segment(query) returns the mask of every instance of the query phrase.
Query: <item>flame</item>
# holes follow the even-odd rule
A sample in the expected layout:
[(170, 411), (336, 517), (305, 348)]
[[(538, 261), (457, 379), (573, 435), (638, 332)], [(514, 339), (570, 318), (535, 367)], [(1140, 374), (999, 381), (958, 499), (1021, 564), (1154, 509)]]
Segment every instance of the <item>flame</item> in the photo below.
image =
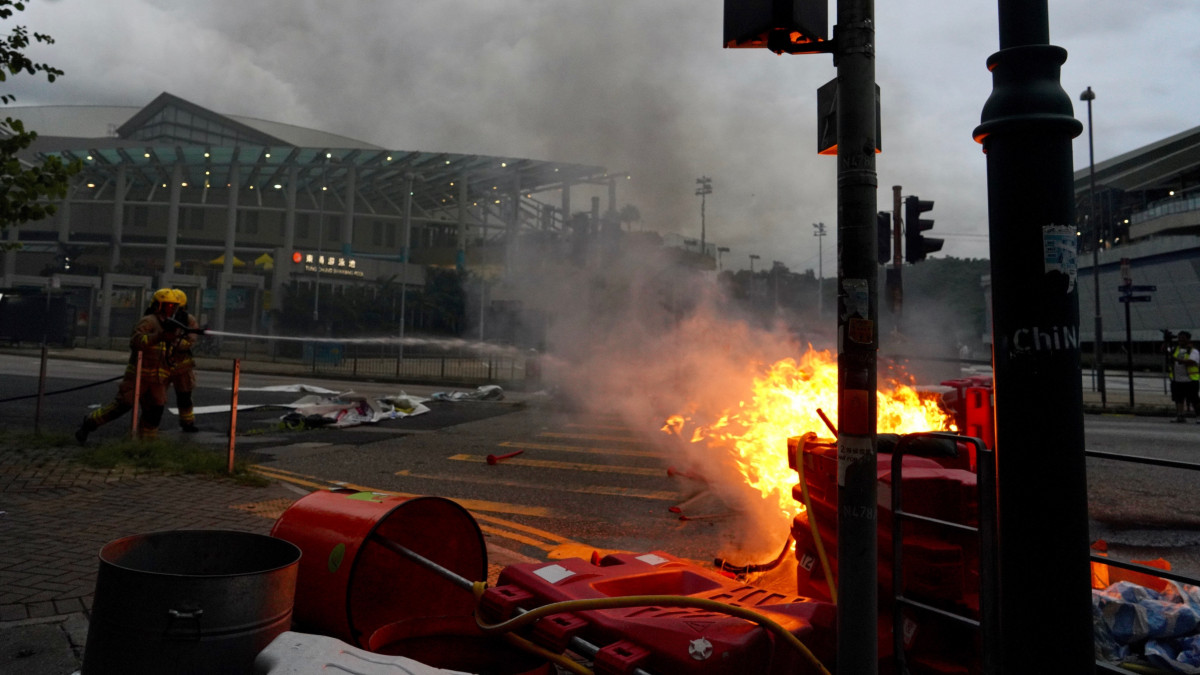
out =
[[(832, 435), (817, 411), (822, 410), (837, 427), (838, 370), (836, 356), (827, 350), (818, 351), (810, 348), (798, 361), (789, 358), (776, 362), (755, 378), (750, 400), (740, 402), (736, 410), (725, 410), (713, 423), (703, 424), (682, 415), (672, 415), (662, 430), (683, 437), (687, 423), (695, 424), (691, 441), (731, 455), (747, 485), (756, 489), (764, 501), (775, 500), (783, 514), (789, 519), (804, 509), (792, 495), (792, 487), (798, 483), (798, 474), (787, 465), (787, 439), (811, 431), (827, 437)], [(879, 433), (904, 433), (952, 428), (952, 418), (942, 411), (935, 399), (914, 389), (909, 376), (909, 385), (893, 378), (877, 394), (877, 428)]]

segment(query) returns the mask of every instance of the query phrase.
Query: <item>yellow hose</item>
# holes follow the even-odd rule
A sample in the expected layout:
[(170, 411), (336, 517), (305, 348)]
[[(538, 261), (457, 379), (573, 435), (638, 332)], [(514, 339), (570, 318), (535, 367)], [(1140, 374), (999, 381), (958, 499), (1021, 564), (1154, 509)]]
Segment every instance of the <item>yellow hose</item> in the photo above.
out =
[(806, 512), (806, 516), (812, 533), (819, 558), (829, 591), (832, 603), (837, 605), (837, 592), (831, 569), (812, 507), (804, 474), (804, 440), (810, 437), (816, 438), (814, 433), (810, 432), (802, 437), (799, 444), (799, 450), (797, 460), (799, 478), (802, 491), (802, 497)]
[(537, 608), (498, 624), (484, 624), (477, 615), (477, 624), (484, 633), (497, 633), (514, 631), (548, 615), (569, 612), (654, 606), (663, 607), (680, 607), (702, 609), (722, 613), (756, 623), (774, 634), (798, 652), (823, 675), (831, 674), (816, 657), (797, 637), (777, 623), (767, 617), (747, 609), (708, 599), (683, 596), (661, 595), (631, 596), (575, 600), (559, 602)]

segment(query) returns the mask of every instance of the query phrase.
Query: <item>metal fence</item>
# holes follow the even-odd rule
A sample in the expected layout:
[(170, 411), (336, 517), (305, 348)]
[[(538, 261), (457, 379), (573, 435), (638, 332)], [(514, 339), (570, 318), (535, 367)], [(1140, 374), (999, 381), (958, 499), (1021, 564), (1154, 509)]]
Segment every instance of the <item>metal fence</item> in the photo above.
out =
[[(207, 359), (240, 359), (245, 362), (271, 365), (280, 373), (416, 383), (440, 384), (450, 386), (474, 386), (494, 384), (516, 389), (527, 389), (540, 385), (540, 380), (535, 355), (509, 347), (483, 344), (450, 348), (405, 346), (402, 352), (396, 344), (331, 340), (297, 341), (250, 339), (224, 337), (219, 340), (209, 338), (200, 341), (193, 350), (201, 368)], [(103, 347), (115, 350), (128, 350), (128, 340), (113, 338)]]

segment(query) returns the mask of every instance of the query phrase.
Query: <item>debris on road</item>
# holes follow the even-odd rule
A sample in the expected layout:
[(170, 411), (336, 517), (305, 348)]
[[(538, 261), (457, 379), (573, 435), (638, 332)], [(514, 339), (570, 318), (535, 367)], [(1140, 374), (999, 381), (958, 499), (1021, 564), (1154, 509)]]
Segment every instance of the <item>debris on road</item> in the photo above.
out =
[(468, 392), (436, 392), (431, 395), (432, 400), (445, 401), (486, 400), (500, 401), (504, 399), (504, 393), (502, 388), (496, 385), (481, 385), (476, 390)]

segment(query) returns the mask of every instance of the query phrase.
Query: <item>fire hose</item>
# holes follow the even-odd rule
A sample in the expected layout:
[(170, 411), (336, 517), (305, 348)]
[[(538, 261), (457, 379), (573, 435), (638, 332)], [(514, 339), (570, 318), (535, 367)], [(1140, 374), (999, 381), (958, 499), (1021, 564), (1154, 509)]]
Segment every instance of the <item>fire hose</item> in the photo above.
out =
[[(549, 615), (570, 612), (650, 606), (667, 607), (694, 608), (723, 613), (758, 624), (798, 652), (822, 675), (831, 675), (818, 658), (793, 634), (767, 617), (747, 609), (708, 599), (666, 595), (636, 595), (634, 596), (563, 601), (549, 604), (530, 610), (517, 609), (517, 616), (497, 624), (485, 624), (476, 616), (477, 626), (486, 634), (501, 634), (510, 643), (544, 658), (569, 671), (581, 675), (593, 675), (592, 671), (561, 654), (549, 651), (511, 632)], [(474, 582), (395, 542), (375, 534), (371, 540), (438, 574), (458, 586), (473, 593), (478, 601), (486, 588), (486, 582)], [(574, 650), (585, 656), (593, 657), (601, 649), (580, 637), (574, 637), (567, 643)], [(635, 675), (651, 675), (639, 668), (634, 670)]]
[(791, 546), (794, 540), (790, 533), (781, 551), (775, 559), (766, 563), (754, 563), (737, 566), (722, 558), (715, 558), (713, 563), (720, 571), (736, 575), (740, 575), (770, 571), (774, 569), (784, 560), (791, 549)]
[[(110, 383), (122, 379), (125, 375), (120, 375), (108, 379), (94, 382), (74, 387), (44, 393), (43, 396), (49, 396), (77, 391), (95, 386)], [(38, 397), (38, 394), (23, 395), (4, 399), (0, 399), (0, 403), (4, 403)]]

